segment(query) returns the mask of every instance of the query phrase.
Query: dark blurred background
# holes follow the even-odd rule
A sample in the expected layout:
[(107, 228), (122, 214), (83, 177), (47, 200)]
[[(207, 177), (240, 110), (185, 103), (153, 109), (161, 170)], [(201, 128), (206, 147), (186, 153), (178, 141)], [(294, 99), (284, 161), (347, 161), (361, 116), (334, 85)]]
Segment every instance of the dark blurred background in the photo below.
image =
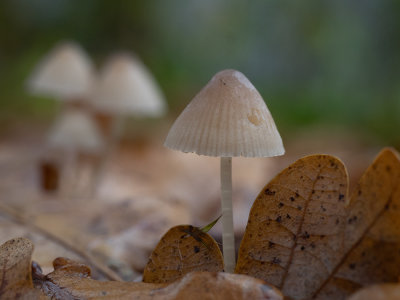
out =
[(2, 133), (18, 123), (45, 123), (53, 118), (56, 102), (49, 99), (36, 99), (24, 90), (24, 82), (39, 59), (61, 40), (74, 40), (81, 44), (98, 66), (115, 50), (126, 50), (135, 52), (155, 75), (169, 102), (171, 121), (215, 73), (222, 69), (233, 68), (241, 71), (249, 78), (264, 97), (283, 136), (292, 136), (305, 128), (317, 126), (341, 128), (358, 136), (365, 136), (368, 142), (373, 143), (399, 146), (400, 110), (400, 2), (393, 0), (348, 1), (344, 0), (315, 0), (304, 2), (299, 1), (181, 0), (116, 1), (96, 0), (2, 0), (0, 4), (0, 124)]

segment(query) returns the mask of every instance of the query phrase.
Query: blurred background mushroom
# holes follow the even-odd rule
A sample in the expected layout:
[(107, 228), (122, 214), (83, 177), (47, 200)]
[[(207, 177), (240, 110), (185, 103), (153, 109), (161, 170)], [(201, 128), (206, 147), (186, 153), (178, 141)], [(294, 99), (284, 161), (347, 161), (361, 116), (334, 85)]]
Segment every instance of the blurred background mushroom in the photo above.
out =
[(84, 191), (87, 198), (89, 192), (93, 192), (93, 174), (98, 164), (98, 160), (104, 150), (105, 146), (102, 136), (95, 123), (92, 119), (90, 114), (76, 108), (70, 108), (63, 111), (61, 115), (56, 121), (51, 130), (48, 137), (48, 146), (51, 150), (55, 150), (61, 152), (65, 158), (63, 166), (64, 172), (64, 183), (63, 194), (69, 196), (75, 196), (79, 195), (79, 191)]
[(111, 116), (113, 120), (112, 122), (111, 137), (119, 138), (122, 133), (123, 127), (123, 118), (128, 116), (143, 117), (160, 117), (166, 113), (166, 102), (160, 88), (151, 74), (140, 60), (126, 53), (120, 53), (112, 56), (103, 67), (93, 91), (93, 98), (91, 103), (95, 111), (101, 114)]
[(59, 42), (51, 52), (44, 57), (36, 67), (28, 82), (28, 90), (33, 94), (50, 97), (60, 101), (77, 104), (86, 102), (92, 87), (94, 76), (93, 66), (89, 57), (78, 44), (71, 42)]
[[(74, 137), (74, 134), (79, 134), (79, 131), (73, 129), (71, 124), (75, 120), (82, 121), (82, 116), (76, 118), (72, 113), (66, 112), (62, 115), (63, 111), (69, 107), (78, 107), (84, 110), (87, 106), (88, 98), (92, 88), (94, 77), (94, 69), (90, 58), (78, 44), (74, 42), (60, 42), (46, 55), (45, 55), (37, 65), (27, 81), (27, 88), (30, 93), (37, 96), (44, 96), (61, 102), (62, 109), (56, 114), (55, 118), (62, 118), (56, 121), (56, 126), (51, 134), (50, 147), (44, 149), (39, 162), (42, 188), (46, 191), (55, 191), (59, 188), (60, 180), (65, 180), (65, 176), (61, 176), (60, 165), (70, 168), (79, 166), (75, 163), (68, 166), (68, 163), (75, 162), (83, 141), (78, 137)], [(61, 153), (57, 153), (54, 149), (51, 144), (55, 144), (68, 152), (69, 160), (62, 162)], [(88, 132), (87, 126), (83, 129), (83, 137), (87, 133), (90, 137), (94, 132)], [(61, 143), (69, 143), (74, 146), (68, 147)], [(81, 143), (78, 147), (74, 147), (79, 139)], [(77, 122), (86, 125), (87, 123)]]
[[(179, 153), (161, 147), (169, 128), (190, 99), (207, 83), (211, 74), (229, 68), (241, 70), (257, 88), (261, 95), (269, 95), (266, 100), (285, 143), (286, 155), (275, 159), (252, 159), (238, 158), (233, 161), (233, 194), (235, 235), (241, 237), (251, 204), (263, 186), (281, 169), (303, 155), (320, 152), (339, 156), (348, 166), (352, 186), (381, 147), (390, 145), (400, 148), (400, 93), (399, 89), (400, 11), (396, 0), (350, 1), (267, 1), (213, 0), (161, 1), (89, 0), (85, 1), (49, 0), (2, 0), (0, 4), (0, 170), (2, 177), (0, 184), (1, 203), (13, 207), (32, 220), (49, 224), (46, 228), (84, 247), (94, 238), (97, 249), (103, 241), (108, 240), (109, 255), (123, 260), (138, 270), (142, 264), (133, 261), (132, 254), (139, 247), (143, 258), (166, 227), (185, 222), (200, 226), (208, 223), (219, 216), (219, 159)], [(69, 208), (68, 201), (44, 201), (59, 197), (55, 192), (46, 196), (38, 188), (37, 159), (42, 156), (45, 142), (61, 103), (84, 98), (80, 95), (41, 94), (33, 97), (24, 90), (24, 84), (38, 63), (49, 50), (63, 40), (74, 40), (86, 50), (96, 66), (102, 66), (110, 55), (122, 49), (137, 55), (155, 79), (168, 102), (168, 113), (162, 118), (126, 118), (125, 129), (117, 148), (110, 156), (93, 202), (79, 201)], [(129, 240), (130, 232), (140, 232), (145, 226), (152, 234), (138, 234), (134, 244)], [(218, 223), (211, 232), (218, 240), (221, 236), (221, 227)], [(43, 165), (43, 173), (56, 174), (50, 165)], [(114, 212), (103, 226), (98, 226), (110, 210)], [(91, 222), (94, 209), (99, 216), (97, 222)], [(158, 206), (160, 210), (156, 215), (148, 212)], [(151, 209), (141, 209), (150, 199)], [(54, 175), (47, 184), (54, 188)], [(53, 101), (52, 97), (63, 98), (65, 102)], [(9, 231), (1, 231), (6, 241)], [(125, 206), (134, 207), (127, 214)], [(131, 217), (131, 212), (142, 212)]]
[(160, 117), (166, 113), (166, 101), (161, 90), (152, 75), (142, 62), (136, 57), (131, 56), (127, 53), (119, 53), (112, 56), (105, 64), (99, 75), (92, 91), (91, 104), (96, 119), (107, 141), (107, 147), (106, 151), (108, 155), (104, 158), (95, 177), (95, 181), (99, 182), (109, 156), (121, 138), (125, 127), (125, 119), (130, 116), (137, 117)]

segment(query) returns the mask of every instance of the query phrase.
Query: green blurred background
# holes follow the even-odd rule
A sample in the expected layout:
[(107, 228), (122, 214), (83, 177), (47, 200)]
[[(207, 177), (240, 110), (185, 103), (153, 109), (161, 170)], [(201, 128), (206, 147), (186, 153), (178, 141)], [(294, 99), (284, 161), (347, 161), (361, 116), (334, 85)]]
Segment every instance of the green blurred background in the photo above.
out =
[(0, 5), (0, 125), (3, 132), (17, 123), (47, 122), (53, 118), (57, 103), (50, 99), (38, 99), (28, 95), (23, 85), (38, 60), (60, 40), (74, 40), (81, 44), (99, 67), (111, 52), (119, 50), (134, 51), (151, 70), (165, 93), (170, 107), (171, 121), (212, 76), (221, 69), (232, 68), (240, 70), (249, 78), (264, 97), (282, 134), (294, 135), (300, 130), (314, 126), (339, 128), (369, 137), (378, 143), (399, 146), (400, 108), (400, 0), (311, 0), (307, 1), (223, 0), (148, 0), (144, 1), (102, 0), (1, 0)]

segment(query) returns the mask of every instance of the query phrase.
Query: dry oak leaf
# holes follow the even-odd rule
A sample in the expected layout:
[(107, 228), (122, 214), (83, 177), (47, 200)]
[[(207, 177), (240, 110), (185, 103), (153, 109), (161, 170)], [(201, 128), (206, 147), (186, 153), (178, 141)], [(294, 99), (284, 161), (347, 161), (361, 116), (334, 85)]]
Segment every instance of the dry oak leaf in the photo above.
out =
[(344, 244), (344, 255), (335, 269), (316, 293), (317, 298), (324, 299), (328, 298), (337, 299), (344, 299), (358, 289), (371, 284), (397, 282), (400, 275), (400, 187), (400, 161), (397, 151), (388, 148), (383, 150), (365, 172), (352, 194), (350, 203), (347, 209), (347, 220), (343, 236)]
[(311, 297), (313, 289), (324, 281), (340, 260), (337, 254), (343, 246), (341, 233), (346, 222), (344, 210), (348, 183), (348, 177), (344, 165), (337, 158), (327, 155), (314, 155), (300, 159), (278, 174), (261, 192), (256, 199), (251, 209), (247, 227), (239, 251), (238, 261), (235, 272), (250, 275), (265, 280), (281, 289), (284, 295), (299, 299)]
[(359, 185), (352, 195), (351, 202), (347, 201), (348, 175), (343, 165), (337, 158), (327, 155), (313, 155), (300, 159), (279, 174), (264, 188), (255, 201), (251, 210), (245, 234), (241, 244), (236, 272), (260, 278), (280, 288), (285, 296), (295, 299), (343, 299), (362, 286), (375, 282), (396, 281), (400, 273), (396, 267), (400, 261), (400, 229), (399, 222), (400, 196), (398, 187), (400, 183), (400, 162), (395, 152), (390, 149), (384, 149), (360, 179)]
[(374, 285), (361, 289), (352, 295), (348, 300), (396, 300), (400, 299), (400, 284), (386, 283), (387, 284)]
[(49, 297), (64, 299), (137, 299), (145, 300), (148, 299), (186, 299), (214, 299), (229, 300), (268, 299), (280, 300), (284, 298), (278, 290), (271, 286), (267, 285), (264, 281), (243, 275), (231, 274), (212, 272), (191, 272), (178, 280), (170, 284), (162, 283), (146, 283), (140, 282), (136, 283), (128, 282), (107, 281), (105, 282), (93, 280), (88, 277), (87, 269), (82, 269), (82, 265), (71, 261), (59, 258), (55, 264), (57, 268), (55, 271), (45, 276), (45, 280), (56, 286), (59, 290), (69, 294), (57, 298), (57, 294), (48, 294)]
[(32, 282), (31, 259), (34, 247), (31, 241), (25, 238), (15, 238), (6, 242), (0, 246), (0, 299), (46, 299), (39, 291), (35, 290)]
[(150, 256), (149, 260), (144, 270), (143, 277), (143, 282), (154, 283), (165, 283), (172, 282), (190, 272), (197, 271), (219, 272), (223, 271), (223, 257), (218, 245), (212, 237), (198, 228), (188, 225), (180, 225), (172, 228), (163, 236)]

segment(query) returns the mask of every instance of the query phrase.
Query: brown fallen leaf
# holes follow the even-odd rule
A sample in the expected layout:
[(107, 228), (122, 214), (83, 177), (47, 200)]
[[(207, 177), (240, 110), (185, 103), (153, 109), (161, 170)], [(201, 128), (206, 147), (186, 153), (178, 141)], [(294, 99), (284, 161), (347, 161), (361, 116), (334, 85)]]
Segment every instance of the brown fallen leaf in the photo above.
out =
[(160, 283), (145, 283), (141, 282), (137, 283), (128, 282), (106, 281), (107, 282), (93, 280), (88, 277), (88, 268), (70, 260), (59, 258), (55, 261), (55, 271), (45, 276), (41, 275), (35, 275), (37, 288), (41, 289), (47, 296), (57, 299), (160, 299), (217, 299), (226, 300), (269, 299), (283, 299), (282, 294), (278, 290), (271, 286), (267, 285), (264, 281), (243, 275), (230, 274), (213, 272), (192, 272), (187, 274), (175, 282), (170, 284)]
[(31, 258), (33, 251), (33, 244), (28, 239), (22, 238), (17, 238), (8, 241), (0, 246), (0, 266), (1, 270), (0, 275), (0, 299), (46, 299), (40, 292), (34, 289), (32, 281), (31, 270)]
[(361, 287), (373, 284), (388, 282), (397, 282), (400, 275), (400, 192), (400, 162), (398, 154), (392, 149), (384, 149), (362, 176), (356, 189), (352, 194), (351, 201), (347, 210), (347, 220), (343, 238), (344, 243), (342, 260), (315, 294), (320, 299), (332, 298), (337, 299), (345, 298)]
[(236, 272), (260, 278), (280, 288), (285, 295), (295, 299), (343, 299), (362, 286), (376, 282), (385, 282), (396, 281), (400, 273), (397, 267), (400, 262), (400, 221), (399, 217), (400, 201), (400, 162), (395, 152), (390, 149), (384, 149), (364, 174), (347, 208), (347, 173), (342, 163), (332, 156), (322, 155), (308, 156), (297, 161), (279, 174), (264, 188), (257, 198), (251, 210), (245, 235), (241, 244)]
[(223, 272), (223, 259), (222, 254), (215, 240), (209, 235), (198, 228), (188, 225), (180, 225), (172, 228), (164, 235), (150, 256), (149, 261), (144, 270), (143, 278), (143, 282), (160, 283), (165, 283), (172, 282), (190, 272), (196, 271)]
[(337, 158), (327, 155), (313, 155), (300, 159), (278, 174), (259, 194), (252, 207), (245, 233), (240, 247), (238, 261), (235, 272), (260, 278), (278, 287), (285, 295), (298, 299), (309, 298), (314, 288), (324, 281), (340, 260), (337, 254), (343, 246), (341, 233), (346, 222), (344, 210), (346, 198), (348, 179), (344, 165)]
[(400, 284), (386, 283), (387, 284), (374, 285), (361, 289), (348, 298), (348, 300), (396, 300), (400, 299)]
[(56, 283), (52, 279), (50, 275), (56, 272), (60, 275), (66, 278), (72, 278), (76, 281), (82, 278), (86, 278), (91, 275), (91, 271), (89, 267), (85, 265), (66, 258), (59, 257), (53, 261), (54, 271), (47, 276), (43, 275), (40, 266), (35, 263), (32, 263), (33, 283), (35, 288), (40, 291), (50, 299), (54, 299), (73, 300), (77, 299), (70, 291), (61, 287)]
[(53, 263), (55, 270), (47, 275), (43, 275), (39, 266), (33, 262), (31, 267), (31, 257), (33, 249), (33, 244), (25, 238), (11, 239), (0, 247), (0, 261), (2, 268), (0, 279), (0, 299), (31, 299), (35, 300), (54, 299), (68, 300), (73, 299), (183, 299), (219, 299), (224, 300), (273, 299), (278, 300), (283, 298), (282, 294), (272, 286), (267, 285), (264, 281), (243, 275), (230, 274), (213, 272), (191, 272), (172, 284), (160, 283), (140, 283), (109, 281), (97, 281), (90, 278), (91, 271), (89, 267), (85, 265), (66, 258), (57, 258)]

